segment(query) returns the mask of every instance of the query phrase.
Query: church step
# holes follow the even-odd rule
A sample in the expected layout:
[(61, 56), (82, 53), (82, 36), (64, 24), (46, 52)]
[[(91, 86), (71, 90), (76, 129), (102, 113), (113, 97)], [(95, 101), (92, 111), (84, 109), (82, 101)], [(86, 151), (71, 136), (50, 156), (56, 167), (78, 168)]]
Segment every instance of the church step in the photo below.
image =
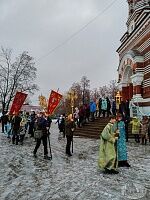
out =
[(87, 138), (99, 139), (99, 135), (95, 135), (84, 133), (80, 133), (80, 135), (76, 135), (74, 132), (75, 137), (76, 136)]
[[(100, 134), (94, 134), (88, 133), (90, 134), (86, 133), (79, 133), (81, 134), (77, 133), (79, 134), (74, 133), (75, 136), (88, 138), (92, 138), (99, 139), (100, 138)], [(134, 138), (134, 135), (130, 134), (129, 133), (129, 138)]]
[(80, 131), (79, 132), (83, 130), (92, 130), (90, 131), (94, 130), (92, 131), (98, 130), (96, 131), (103, 130), (105, 126), (97, 127), (99, 126), (95, 127), (89, 127), (91, 126), (88, 127), (76, 128), (76, 131)]
[[(101, 133), (109, 121), (109, 118), (96, 118), (95, 121), (91, 122), (91, 121), (85, 124), (80, 128), (77, 127), (75, 131), (74, 135), (81, 137), (89, 138), (93, 138), (97, 139), (99, 138)], [(129, 125), (129, 133), (131, 133), (131, 125)], [(133, 135), (131, 134), (129, 134), (129, 138), (133, 138)]]
[(100, 135), (101, 132), (92, 131), (88, 131), (84, 130), (85, 131), (75, 132), (74, 133), (75, 135), (79, 135), (83, 133), (83, 134), (92, 135)]
[(100, 123), (108, 123), (110, 121), (106, 119), (107, 120), (95, 119), (94, 121), (90, 121), (88, 122), (89, 124)]

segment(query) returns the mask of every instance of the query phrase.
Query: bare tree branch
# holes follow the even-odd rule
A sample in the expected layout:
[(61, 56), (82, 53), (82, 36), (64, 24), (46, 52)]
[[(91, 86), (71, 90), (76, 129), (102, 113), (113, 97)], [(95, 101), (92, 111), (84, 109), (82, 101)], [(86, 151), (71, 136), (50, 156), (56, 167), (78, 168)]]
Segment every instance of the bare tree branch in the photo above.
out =
[(1, 46), (0, 59), (0, 84), (1, 82), (0, 89), (0, 101), (2, 105), (2, 112), (4, 113), (5, 109), (7, 111), (11, 102), (13, 99), (17, 91), (20, 91), (29, 93), (33, 94), (38, 90), (38, 86), (34, 83), (36, 76), (37, 69), (34, 66), (33, 57), (29, 56), (28, 52), (24, 52), (15, 59), (15, 61), (12, 61), (11, 56), (12, 58), (12, 51), (9, 49), (5, 49)]

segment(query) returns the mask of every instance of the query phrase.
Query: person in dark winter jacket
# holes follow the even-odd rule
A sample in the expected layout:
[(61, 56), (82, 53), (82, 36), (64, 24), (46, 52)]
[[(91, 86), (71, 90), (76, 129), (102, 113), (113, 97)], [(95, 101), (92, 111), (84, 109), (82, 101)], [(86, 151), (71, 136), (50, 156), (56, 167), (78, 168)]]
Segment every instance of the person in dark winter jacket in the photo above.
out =
[(110, 101), (108, 97), (106, 97), (107, 105), (107, 116), (108, 118), (111, 113), (110, 110), (111, 109), (111, 105)]
[(22, 119), (19, 115), (18, 113), (14, 113), (14, 117), (13, 117), (11, 122), (12, 128), (12, 136), (13, 134), (12, 139), (12, 143), (15, 144), (15, 141), (17, 146), (19, 141), (20, 128), (20, 124), (22, 120)]
[(2, 128), (2, 132), (4, 132), (2, 133), (7, 132), (7, 124), (9, 121), (9, 117), (7, 113), (5, 113), (1, 118)]
[(70, 114), (67, 118), (65, 126), (65, 132), (67, 140), (66, 150), (66, 154), (69, 156), (73, 156), (72, 155), (70, 151), (71, 143), (73, 139), (73, 133), (75, 129), (75, 122), (74, 122), (72, 114)]
[(31, 137), (34, 137), (34, 131), (36, 116), (34, 111), (33, 111), (30, 116), (29, 119), (29, 133)]
[(65, 138), (65, 114), (61, 115), (61, 116), (59, 124), (59, 127), (60, 133), (63, 133), (63, 137)]
[(102, 108), (102, 98), (100, 98), (99, 101), (99, 107), (98, 105), (99, 109), (99, 118), (101, 115), (102, 111), (101, 106)]
[(113, 116), (116, 116), (117, 109), (116, 108), (116, 101), (114, 99), (112, 102), (112, 112)]
[(85, 110), (86, 122), (89, 122), (90, 120), (90, 106), (87, 104), (85, 104)]
[(84, 116), (84, 110), (82, 105), (79, 110), (79, 127), (82, 127), (83, 126)]
[(45, 115), (43, 114), (45, 113), (40, 113), (40, 116), (36, 119), (35, 124), (35, 130), (41, 131), (41, 138), (37, 138), (36, 140), (36, 144), (35, 148), (33, 152), (35, 158), (37, 157), (36, 152), (37, 154), (37, 151), (41, 144), (41, 140), (43, 142), (44, 150), (44, 159), (46, 159), (50, 160), (50, 157), (48, 155), (47, 140), (47, 137), (49, 133), (50, 123), (47, 119)]

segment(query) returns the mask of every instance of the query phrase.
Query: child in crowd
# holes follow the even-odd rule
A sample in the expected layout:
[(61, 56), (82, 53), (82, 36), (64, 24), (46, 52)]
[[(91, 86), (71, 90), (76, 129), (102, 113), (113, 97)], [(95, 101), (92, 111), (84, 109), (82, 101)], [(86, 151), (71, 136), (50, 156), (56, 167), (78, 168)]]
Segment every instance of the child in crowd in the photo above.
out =
[(137, 117), (133, 117), (131, 122), (130, 123), (132, 126), (132, 134), (134, 135), (135, 139), (136, 142), (139, 143), (140, 143), (140, 136), (139, 138), (140, 130), (140, 121)]

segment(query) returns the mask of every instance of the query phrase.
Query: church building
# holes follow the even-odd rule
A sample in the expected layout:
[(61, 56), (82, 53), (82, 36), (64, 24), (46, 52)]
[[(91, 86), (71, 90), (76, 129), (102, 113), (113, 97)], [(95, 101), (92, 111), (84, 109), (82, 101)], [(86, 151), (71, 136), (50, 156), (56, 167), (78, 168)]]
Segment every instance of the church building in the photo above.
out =
[(130, 100), (131, 104), (136, 106), (139, 108), (139, 112), (145, 115), (150, 115), (150, 0), (128, 0), (129, 10), (128, 19), (126, 24), (128, 29), (121, 39), (121, 44), (117, 51), (119, 55), (119, 62), (118, 73), (119, 81), (118, 79), (119, 90), (122, 96), (123, 101)]

